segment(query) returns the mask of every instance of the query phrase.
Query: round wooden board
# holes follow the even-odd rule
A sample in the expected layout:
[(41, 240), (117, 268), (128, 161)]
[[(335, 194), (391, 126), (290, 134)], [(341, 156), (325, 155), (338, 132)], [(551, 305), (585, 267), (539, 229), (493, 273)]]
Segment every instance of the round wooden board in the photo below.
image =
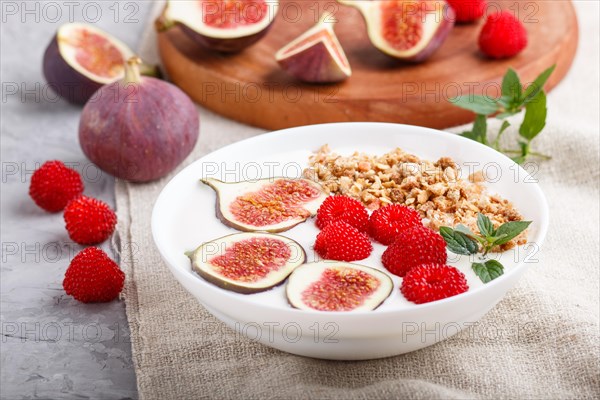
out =
[[(488, 10), (508, 9), (516, 13), (526, 26), (529, 43), (526, 49), (514, 58), (500, 61), (486, 59), (478, 52), (477, 39), (482, 22), (470, 25), (457, 25), (444, 43), (429, 60), (421, 64), (406, 64), (382, 54), (372, 46), (367, 36), (364, 22), (357, 10), (339, 5), (332, 0), (280, 0), (279, 13), (270, 31), (263, 40), (239, 54), (225, 55), (201, 50), (177, 27), (158, 35), (159, 52), (170, 79), (201, 105), (227, 117), (255, 126), (270, 129), (279, 129), (309, 124), (348, 121), (379, 121), (403, 123), (436, 128), (444, 128), (472, 121), (474, 115), (451, 104), (448, 99), (460, 94), (474, 93), (499, 96), (501, 78), (509, 66), (516, 70), (524, 83), (529, 83), (542, 71), (553, 64), (558, 66), (545, 87), (550, 90), (566, 75), (576, 52), (578, 40), (578, 26), (573, 6), (569, 0), (546, 1), (515, 0), (489, 1)], [(274, 58), (275, 52), (314, 24), (320, 13), (334, 10), (338, 22), (335, 29), (352, 66), (353, 74), (346, 82), (333, 85), (313, 85), (297, 82), (280, 69)]]

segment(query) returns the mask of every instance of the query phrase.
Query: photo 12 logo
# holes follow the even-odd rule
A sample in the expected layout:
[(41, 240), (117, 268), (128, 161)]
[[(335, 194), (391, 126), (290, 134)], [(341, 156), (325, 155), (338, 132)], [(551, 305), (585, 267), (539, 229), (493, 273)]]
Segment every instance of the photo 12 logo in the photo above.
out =
[(123, 343), (131, 343), (130, 338), (130, 333), (128, 327), (117, 322), (111, 325), (106, 325), (95, 322), (85, 323), (77, 323), (69, 321), (47, 321), (43, 322), (27, 321), (2, 321), (1, 325), (2, 337), (2, 343), (12, 342), (17, 341), (21, 343), (48, 343), (71, 342), (98, 343), (102, 342)]
[(0, 4), (2, 15), (2, 24), (16, 22), (24, 24), (27, 23), (56, 23), (75, 22), (96, 23), (102, 20), (108, 20), (118, 23), (140, 23), (139, 15), (140, 7), (139, 2), (129, 1), (124, 2), (116, 1), (113, 2), (105, 1), (3, 1)]
[(268, 161), (260, 162), (218, 162), (206, 161), (202, 163), (201, 176), (205, 179), (213, 178), (225, 182), (256, 182), (264, 177), (268, 177), (268, 179), (274, 180), (280, 177), (292, 179), (298, 179), (302, 177), (304, 172), (304, 168), (300, 163), (291, 161), (287, 162)]
[[(16, 182), (25, 183), (29, 183), (34, 172), (39, 169), (42, 164), (39, 162), (24, 161), (20, 162), (14, 161), (3, 161), (1, 164), (2, 173), (1, 178), (2, 183), (11, 183)], [(63, 164), (67, 167), (76, 170), (80, 175), (85, 183), (94, 184), (101, 182), (108, 175), (94, 164), (95, 163), (78, 161), (64, 161)]]
[(234, 328), (236, 334), (252, 341), (272, 344), (282, 340), (287, 343), (296, 343), (302, 340), (309, 340), (314, 343), (335, 344), (339, 342), (338, 334), (339, 330), (338, 324), (334, 322), (327, 322), (323, 324), (316, 322), (309, 326), (304, 328), (297, 322), (290, 321), (285, 323), (279, 322), (264, 322), (260, 324), (256, 322), (250, 322), (246, 323), (236, 322)]

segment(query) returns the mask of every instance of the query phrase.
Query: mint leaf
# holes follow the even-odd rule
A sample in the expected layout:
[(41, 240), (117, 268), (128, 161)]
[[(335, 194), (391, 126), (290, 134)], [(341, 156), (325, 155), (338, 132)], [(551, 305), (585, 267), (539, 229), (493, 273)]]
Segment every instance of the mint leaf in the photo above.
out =
[(458, 232), (462, 233), (471, 238), (474, 239), (480, 243), (480, 244), (484, 245), (488, 242), (485, 239), (475, 234), (471, 229), (466, 226), (462, 224), (458, 224), (458, 225), (454, 227), (454, 230)]
[(545, 126), (547, 113), (546, 102), (546, 96), (544, 92), (540, 91), (533, 100), (526, 105), (526, 110), (524, 119), (519, 130), (519, 134), (524, 138), (530, 141), (538, 135), (542, 131)]
[(467, 95), (450, 99), (448, 100), (452, 103), (457, 106), (474, 112), (477, 114), (489, 115), (494, 113), (498, 111), (498, 106), (496, 100), (486, 96), (479, 96), (477, 95), (473, 96)]
[(452, 229), (448, 227), (441, 227), (439, 231), (441, 235), (446, 242), (448, 249), (454, 253), (458, 254), (467, 255), (475, 254), (479, 250), (479, 246), (476, 240), (472, 238), (461, 232)]
[(470, 139), (475, 141), (480, 142), (481, 138), (480, 138), (479, 134), (472, 131), (467, 131), (460, 133), (460, 136)]
[(525, 156), (519, 155), (521, 156), (517, 156), (511, 157), (511, 160), (518, 164), (523, 164), (525, 162), (526, 158)]
[[(460, 96), (447, 100), (458, 107), (469, 110), (477, 114), (473, 127), (470, 131), (462, 132), (461, 136), (474, 140), (503, 153), (510, 157), (516, 162), (520, 164), (524, 163), (529, 155), (534, 155), (547, 159), (551, 157), (538, 153), (530, 152), (531, 141), (545, 128), (547, 114), (545, 94), (543, 88), (556, 66), (554, 65), (541, 73), (530, 85), (525, 88), (515, 70), (509, 68), (502, 79), (501, 94), (497, 99), (479, 95), (472, 95)], [(500, 148), (500, 140), (502, 133), (510, 126), (507, 122), (502, 124), (498, 133), (493, 139), (488, 140), (486, 116), (494, 115), (497, 120), (503, 120), (516, 114), (520, 114), (524, 109), (526, 112), (519, 130), (520, 136), (525, 144), (519, 143), (520, 149)], [(478, 236), (477, 240), (482, 240)]]
[(542, 89), (543, 91), (543, 87), (550, 76), (555, 69), (556, 65), (552, 66), (543, 72), (528, 86), (523, 95), (523, 104), (526, 104), (533, 100)]
[(462, 136), (487, 145), (487, 120), (485, 115), (478, 114), (475, 120), (472, 131), (469, 131), (461, 133), (461, 137)]
[(492, 222), (488, 217), (481, 213), (478, 213), (477, 218), (477, 225), (482, 236), (486, 238), (493, 237), (495, 234), (495, 230)]
[(491, 236), (486, 239), (489, 241), (487, 241), (489, 249), (490, 251), (493, 246), (492, 244), (503, 239), (508, 235), (506, 234), (496, 234), (495, 236)]
[(506, 109), (511, 107), (512, 101), (513, 103), (513, 98), (509, 96), (502, 95), (497, 101), (498, 105)]
[(476, 237), (475, 233), (471, 231), (468, 227), (462, 224), (457, 224), (459, 225), (455, 226), (454, 230), (465, 234), (466, 235), (473, 238), (477, 238)]
[(517, 106), (521, 103), (522, 86), (520, 82), (519, 78), (515, 71), (510, 67), (503, 78), (502, 85), (502, 92), (503, 101), (507, 108), (512, 108), (512, 106)]
[(507, 121), (503, 121), (503, 122), (500, 128), (498, 135), (500, 136), (510, 125), (511, 124)]
[(461, 133), (461, 136), (468, 138), (487, 145), (487, 120), (485, 115), (478, 114), (475, 120), (472, 131), (469, 131)]
[(499, 114), (495, 116), (495, 118), (500, 119), (504, 119), (517, 114), (521, 112), (521, 110), (520, 109), (516, 109), (513, 111), (507, 111), (500, 113)]
[(529, 148), (529, 144), (528, 142), (520, 141), (518, 143), (521, 154), (523, 157), (527, 156), (530, 150)]
[(529, 142), (519, 141), (518, 143), (519, 147), (519, 151), (511, 151), (514, 153), (519, 153), (520, 151), (520, 155), (514, 156), (510, 158), (515, 162), (519, 164), (523, 164), (525, 162), (526, 158), (529, 153), (530, 149), (530, 145)]
[(480, 278), (483, 283), (487, 283), (495, 279), (503, 274), (504, 267), (501, 263), (495, 260), (489, 260), (484, 263), (473, 263), (472, 268), (476, 275)]
[(510, 126), (510, 124), (507, 120), (503, 121), (503, 122), (495, 139), (492, 146), (495, 149), (499, 151), (500, 149), (500, 140), (502, 135), (506, 129)]
[(480, 138), (481, 143), (486, 143), (487, 141), (487, 121), (486, 116), (482, 114), (478, 114), (475, 119), (473, 128), (473, 132), (477, 134)]
[(531, 223), (531, 221), (512, 221), (502, 224), (496, 231), (495, 235), (499, 238), (493, 242), (494, 246), (505, 244), (517, 236), (526, 229)]

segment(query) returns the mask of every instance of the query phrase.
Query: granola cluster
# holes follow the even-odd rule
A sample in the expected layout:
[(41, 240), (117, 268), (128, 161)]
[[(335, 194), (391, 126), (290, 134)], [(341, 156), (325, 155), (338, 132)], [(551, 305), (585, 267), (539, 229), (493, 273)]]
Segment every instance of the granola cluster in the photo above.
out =
[[(328, 145), (324, 145), (309, 158), (309, 167), (303, 171), (304, 177), (319, 182), (329, 193), (346, 195), (362, 201), (369, 209), (373, 210), (385, 205), (395, 203), (409, 206), (419, 211), (426, 226), (436, 230), (441, 226), (453, 227), (462, 223), (477, 232), (476, 220), (478, 213), (486, 214), (498, 226), (506, 222), (522, 220), (522, 217), (510, 202), (497, 195), (487, 193), (483, 184), (485, 179), (481, 171), (472, 174), (466, 179), (460, 178), (460, 171), (452, 158), (444, 157), (434, 162), (423, 160), (398, 148), (378, 157), (356, 152), (348, 157), (332, 153)], [(526, 242), (526, 231), (502, 247), (503, 251)]]

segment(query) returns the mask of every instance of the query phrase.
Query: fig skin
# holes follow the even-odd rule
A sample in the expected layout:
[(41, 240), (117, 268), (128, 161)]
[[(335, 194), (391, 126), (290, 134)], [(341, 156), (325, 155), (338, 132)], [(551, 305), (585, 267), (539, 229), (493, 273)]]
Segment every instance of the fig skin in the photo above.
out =
[[(201, 277), (210, 283), (222, 289), (245, 295), (249, 295), (263, 292), (268, 291), (285, 284), (287, 280), (287, 277), (278, 282), (277, 282), (272, 285), (261, 288), (252, 288), (224, 281), (212, 275), (207, 273), (203, 270), (194, 265), (193, 266), (193, 271)], [(302, 248), (304, 260), (306, 260), (306, 251)]]
[[(412, 55), (404, 54), (399, 54), (390, 46), (384, 45), (385, 41), (382, 38), (382, 27), (380, 21), (374, 17), (379, 17), (379, 13), (373, 13), (373, 7), (379, 7), (381, 3), (376, 1), (360, 0), (336, 0), (339, 4), (358, 9), (367, 26), (367, 33), (373, 45), (381, 52), (391, 57), (405, 62), (414, 63), (419, 63), (424, 61), (430, 57), (443, 43), (454, 26), (456, 18), (456, 13), (446, 2), (443, 6), (436, 18), (442, 18), (442, 21), (429, 41), (422, 49)], [(404, 0), (398, 0), (399, 3)]]
[[(285, 290), (286, 294), (286, 299), (289, 306), (296, 310), (307, 311), (307, 309), (300, 306), (292, 301), (293, 293), (292, 287), (295, 279), (298, 274), (303, 272), (303, 269), (309, 268), (313, 270), (315, 277), (318, 277), (320, 268), (324, 266), (334, 266), (338, 265), (352, 268), (365, 269), (370, 273), (380, 277), (383, 284), (384, 280), (389, 288), (389, 290), (380, 295), (380, 301), (372, 308), (368, 312), (375, 310), (385, 303), (392, 293), (394, 289), (394, 284), (391, 278), (387, 273), (365, 265), (354, 263), (339, 261), (325, 260), (302, 264), (294, 270), (288, 277)], [(317, 310), (311, 308), (310, 311), (323, 312), (340, 312), (349, 313), (356, 312), (355, 310), (343, 311), (331, 311)]]
[(166, 175), (179, 165), (192, 150), (199, 136), (199, 116), (194, 104), (181, 90), (169, 83), (153, 78), (140, 76), (138, 68), (139, 57), (128, 60), (126, 75), (123, 80), (102, 87), (87, 103), (82, 111), (79, 128), (79, 136), (80, 144), (85, 155), (101, 169), (118, 178), (136, 182), (146, 182), (158, 179)]
[(443, 21), (430, 41), (425, 48), (424, 48), (412, 57), (404, 59), (403, 60), (410, 62), (419, 63), (424, 61), (430, 57), (443, 43), (453, 28), (454, 27), (456, 18), (454, 10), (447, 4), (445, 4), (442, 14), (444, 16)]
[[(259, 288), (254, 288), (230, 282), (228, 282), (208, 273), (194, 262), (194, 254), (206, 244), (206, 243), (197, 249), (186, 253), (186, 255), (190, 260), (192, 264), (192, 270), (201, 277), (214, 285), (223, 289), (242, 294), (248, 295), (267, 291), (282, 285), (287, 281), (288, 275), (279, 281), (275, 282), (271, 285)], [(292, 241), (301, 252), (300, 255), (302, 261), (297, 265), (299, 266), (305, 263), (307, 259), (307, 255), (305, 249), (298, 243), (292, 240)], [(213, 240), (216, 241), (226, 239), (232, 237), (239, 236), (241, 234), (237, 233)], [(289, 240), (291, 240), (283, 235), (279, 237)], [(280, 235), (272, 235), (276, 237)], [(290, 271), (291, 274), (294, 271)]]
[[(57, 32), (48, 45), (45, 51), (42, 64), (43, 74), (50, 87), (60, 96), (72, 104), (83, 105), (93, 96), (95, 92), (103, 86), (106, 82), (98, 82), (86, 75), (80, 72), (68, 63), (60, 52), (59, 41), (59, 33)], [(157, 66), (144, 64), (142, 63), (140, 70), (143, 75), (151, 76), (161, 78), (161, 73)], [(121, 51), (121, 55), (126, 59), (134, 55), (132, 52), (122, 44), (118, 47)], [(117, 39), (96, 29), (92, 33), (103, 37), (114, 43)], [(86, 29), (84, 25), (80, 29)], [(119, 77), (112, 80), (116, 81)]]
[[(326, 21), (330, 14), (326, 12), (320, 18), (317, 24), (290, 42), (275, 54), (275, 59), (284, 71), (304, 82), (315, 83), (336, 83), (348, 79), (352, 73), (349, 62), (341, 45), (337, 38), (333, 28), (333, 23)], [(324, 40), (333, 48), (331, 53)], [(339, 63), (335, 62), (339, 59)]]
[[(243, 232), (263, 232), (275, 234), (287, 231), (302, 223), (306, 222), (310, 217), (299, 220), (293, 223), (289, 223), (279, 228), (254, 227), (250, 228), (226, 217), (223, 213), (222, 208), (222, 204), (225, 199), (222, 195), (222, 187), (232, 186), (241, 183), (239, 182), (228, 183), (212, 178), (205, 179), (201, 179), (200, 182), (210, 187), (214, 190), (216, 195), (215, 212), (216, 217), (226, 226)], [(311, 184), (318, 186), (322, 192), (322, 196), (314, 201), (320, 201), (319, 206), (326, 197), (325, 193), (320, 184), (319, 184), (310, 180)], [(315, 215), (318, 208), (318, 205), (311, 213), (311, 217)], [(266, 178), (266, 180), (270, 180), (274, 178)]]
[[(220, 206), (222, 201), (221, 197), (221, 193), (218, 186), (213, 181), (205, 179), (200, 179), (201, 183), (211, 187), (215, 191), (216, 195), (215, 212), (215, 216), (220, 220), (222, 224), (233, 229), (243, 232), (260, 232), (264, 230), (251, 229), (244, 226), (226, 218), (223, 214)], [(303, 220), (290, 225), (280, 229), (268, 229), (263, 231), (266, 232), (275, 234), (287, 231), (300, 224), (306, 221)]]
[(349, 77), (341, 71), (334, 61), (328, 54), (328, 50), (324, 44), (321, 42), (302, 52), (277, 61), (284, 70), (301, 81), (313, 83), (334, 83), (346, 80)]
[(213, 38), (199, 33), (183, 24), (179, 24), (180, 27), (185, 34), (192, 40), (201, 47), (210, 50), (217, 51), (223, 53), (238, 53), (262, 39), (269, 31), (273, 23), (261, 31), (249, 36), (234, 38)]
[(201, 48), (222, 53), (238, 53), (257, 42), (265, 36), (272, 27), (275, 17), (271, 19), (270, 23), (261, 30), (255, 33), (246, 36), (236, 37), (214, 37), (201, 33), (182, 22), (169, 18), (168, 13), (170, 5), (168, 1), (162, 12), (154, 22), (155, 30), (159, 33), (165, 32), (177, 26), (194, 42)]
[(55, 34), (44, 53), (43, 62), (43, 73), (46, 80), (53, 90), (60, 96), (71, 103), (81, 105), (85, 104), (88, 100), (103, 84), (94, 81), (77, 71), (66, 62), (60, 53), (58, 43), (58, 38)]

